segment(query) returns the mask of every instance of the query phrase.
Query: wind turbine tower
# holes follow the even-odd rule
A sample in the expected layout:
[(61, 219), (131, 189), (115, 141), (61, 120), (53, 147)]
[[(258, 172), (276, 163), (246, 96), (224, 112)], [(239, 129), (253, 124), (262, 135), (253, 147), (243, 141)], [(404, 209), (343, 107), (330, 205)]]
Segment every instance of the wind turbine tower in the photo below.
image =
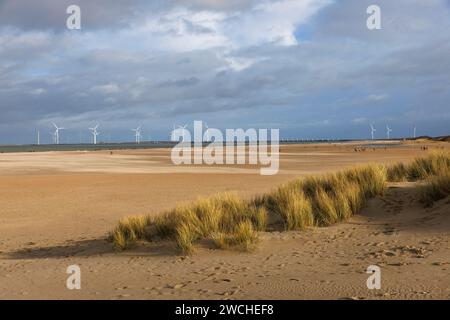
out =
[(93, 143), (94, 145), (97, 144), (97, 137), (99, 133), (97, 130), (97, 129), (99, 126), (99, 124), (96, 125), (96, 126), (92, 128), (88, 128), (91, 132), (93, 136)]
[(135, 140), (136, 144), (139, 144), (140, 143), (141, 133), (141, 128), (140, 126), (135, 129), (130, 129), (135, 132)]
[(373, 125), (374, 124), (370, 124), (371, 132), (371, 139), (374, 140), (374, 134), (376, 131), (376, 130)]
[(54, 136), (54, 140), (55, 144), (59, 144), (59, 130), (61, 130), (66, 129), (62, 127), (58, 127), (55, 123), (52, 122), (53, 126), (55, 127)]
[(386, 128), (387, 132), (386, 130), (387, 136), (388, 141), (390, 138), (390, 132), (392, 132), (392, 129), (387, 125), (386, 124)]

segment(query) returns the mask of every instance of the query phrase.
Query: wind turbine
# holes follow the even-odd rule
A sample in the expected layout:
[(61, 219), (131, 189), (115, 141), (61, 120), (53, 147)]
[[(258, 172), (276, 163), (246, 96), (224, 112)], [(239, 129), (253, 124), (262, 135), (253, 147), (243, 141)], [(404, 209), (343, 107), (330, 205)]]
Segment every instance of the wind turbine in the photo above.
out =
[(370, 124), (371, 132), (371, 137), (373, 141), (374, 139), (374, 133), (376, 130), (373, 125), (374, 124)]
[(141, 128), (140, 126), (135, 129), (130, 129), (135, 132), (135, 141), (138, 145), (140, 143), (141, 133)]
[(387, 125), (386, 124), (387, 136), (388, 141), (390, 138), (390, 132), (392, 132), (392, 129)]
[(37, 145), (40, 145), (40, 132), (41, 131), (37, 130)]
[(93, 143), (94, 145), (97, 144), (97, 137), (99, 133), (97, 130), (97, 129), (99, 126), (99, 124), (96, 125), (96, 126), (92, 128), (88, 128), (91, 132), (93, 136)]
[(52, 122), (53, 126), (55, 127), (54, 136), (54, 140), (55, 144), (59, 144), (59, 130), (61, 130), (66, 129), (62, 127), (58, 127), (55, 123)]
[(416, 138), (416, 126), (414, 123), (413, 130), (413, 138)]

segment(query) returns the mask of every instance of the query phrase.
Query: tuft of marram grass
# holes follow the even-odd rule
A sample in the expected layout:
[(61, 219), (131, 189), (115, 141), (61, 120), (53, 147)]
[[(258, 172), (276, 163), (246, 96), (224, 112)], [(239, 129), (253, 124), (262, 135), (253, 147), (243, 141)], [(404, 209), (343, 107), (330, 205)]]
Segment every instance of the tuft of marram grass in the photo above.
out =
[(267, 196), (266, 203), (268, 210), (281, 217), (284, 223), (285, 230), (303, 230), (307, 227), (314, 225), (314, 219), (311, 202), (298, 187), (296, 184), (288, 184), (280, 187), (269, 195)]
[(446, 172), (450, 166), (450, 153), (445, 151), (436, 151), (431, 153), (426, 158), (418, 158), (408, 164), (401, 163), (388, 167), (388, 180), (393, 182), (404, 181), (414, 181), (426, 179), (433, 176), (439, 175)]
[(399, 182), (407, 180), (408, 173), (407, 166), (403, 163), (398, 163), (387, 168), (387, 177), (388, 181), (395, 182)]
[(214, 238), (214, 242), (217, 247), (221, 249), (231, 249), (243, 251), (250, 251), (254, 249), (256, 244), (258, 240), (258, 235), (254, 229), (253, 224), (249, 221), (241, 221), (237, 226), (233, 232), (229, 233), (221, 233), (217, 234)]
[(211, 197), (199, 199), (193, 203), (176, 207), (152, 218), (144, 216), (121, 219), (118, 225), (110, 234), (109, 238), (119, 251), (132, 247), (137, 240), (149, 240), (166, 239), (173, 240), (183, 254), (191, 254), (196, 241), (203, 239), (212, 239), (218, 248), (237, 248), (241, 250), (250, 250), (257, 241), (257, 231), (267, 231), (269, 216), (274, 217), (276, 221), (283, 221), (285, 230), (303, 230), (310, 226), (327, 226), (347, 219), (361, 210), (368, 199), (384, 194), (387, 180), (409, 180), (429, 178), (438, 174), (442, 177), (430, 180), (420, 193), (424, 203), (430, 203), (448, 195), (449, 185), (450, 158), (449, 153), (433, 153), (429, 157), (417, 159), (408, 165), (400, 164), (389, 168), (375, 164), (349, 169), (335, 173), (298, 179), (283, 185), (272, 192), (258, 196), (250, 200), (244, 200), (234, 193), (224, 193)]
[(450, 170), (447, 171), (441, 175), (433, 177), (428, 179), (424, 185), (419, 187), (419, 200), (426, 206), (432, 206), (434, 202), (438, 201), (447, 197), (450, 195)]
[(362, 167), (358, 167), (346, 170), (340, 175), (342, 180), (351, 183), (355, 183), (360, 189), (366, 199), (372, 198), (376, 196), (383, 195), (386, 189), (387, 175), (387, 169), (382, 165), (373, 164)]
[(114, 247), (117, 251), (121, 251), (126, 249), (130, 247), (133, 242), (134, 244), (135, 239), (126, 239), (125, 237), (125, 233), (120, 230), (117, 228), (111, 232), (108, 238), (113, 243)]
[(194, 225), (184, 224), (180, 224), (182, 225), (177, 226), (176, 231), (176, 239), (175, 239), (177, 247), (184, 253), (187, 254), (192, 254), (193, 250), (193, 245), (194, 241), (198, 239), (199, 235), (198, 231)]
[(313, 198), (313, 207), (316, 221), (318, 226), (328, 226), (337, 223), (339, 220), (338, 214), (332, 197), (323, 190), (317, 190)]
[(113, 243), (117, 250), (124, 250), (133, 246), (137, 240), (144, 239), (146, 234), (146, 226), (148, 225), (150, 218), (147, 216), (135, 216), (133, 217), (127, 217), (119, 220), (118, 226), (110, 233), (109, 238)]
[(268, 221), (268, 212), (266, 208), (261, 206), (250, 205), (248, 211), (249, 209), (249, 217), (252, 224), (252, 225), (256, 231), (265, 231), (267, 227)]

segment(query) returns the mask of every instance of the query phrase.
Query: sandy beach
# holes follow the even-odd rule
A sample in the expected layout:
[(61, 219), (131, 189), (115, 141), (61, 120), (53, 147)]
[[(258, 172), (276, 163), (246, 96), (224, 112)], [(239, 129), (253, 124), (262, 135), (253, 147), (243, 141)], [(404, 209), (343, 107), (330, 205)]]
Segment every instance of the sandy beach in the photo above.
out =
[[(153, 214), (199, 197), (230, 190), (246, 197), (271, 190), (282, 183), (297, 177), (334, 171), (362, 164), (407, 162), (428, 152), (421, 149), (424, 144), (400, 142), (392, 145), (369, 147), (363, 152), (356, 152), (359, 143), (295, 145), (281, 145), (280, 170), (276, 176), (261, 176), (258, 168), (247, 166), (174, 166), (170, 160), (170, 149), (17, 153), (0, 153), (0, 299), (302, 299), (450, 299), (450, 203), (445, 199), (426, 209), (416, 201), (415, 183), (391, 183), (385, 196), (371, 200), (366, 208), (347, 222), (324, 228), (316, 228), (301, 232), (266, 232), (261, 234), (261, 241), (254, 252), (246, 253), (213, 249), (200, 245), (192, 256), (180, 256), (171, 243), (143, 244), (132, 250), (117, 253), (105, 239), (107, 232), (113, 229), (121, 217), (140, 214)], [(79, 265), (82, 273), (82, 290), (66, 289), (66, 268), (73, 264)], [(382, 289), (368, 291), (366, 268), (371, 264), (382, 268)], [(449, 143), (429, 143), (429, 150), (447, 148)]]

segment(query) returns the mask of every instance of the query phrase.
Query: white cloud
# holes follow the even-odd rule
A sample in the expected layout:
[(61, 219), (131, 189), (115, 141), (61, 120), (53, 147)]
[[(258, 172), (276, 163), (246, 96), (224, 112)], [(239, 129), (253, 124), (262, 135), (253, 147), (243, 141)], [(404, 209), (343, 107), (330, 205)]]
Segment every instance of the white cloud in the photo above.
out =
[(388, 99), (389, 96), (386, 94), (372, 94), (367, 97), (367, 99), (370, 101), (377, 102), (382, 101)]
[(368, 120), (364, 117), (358, 117), (360, 118), (355, 118), (351, 121), (356, 124), (366, 123), (367, 121)]
[(113, 83), (108, 84), (95, 86), (91, 89), (91, 91), (100, 93), (105, 94), (113, 94), (118, 93), (120, 92), (120, 88), (117, 84)]
[(249, 11), (244, 14), (231, 18), (234, 23), (227, 26), (227, 30), (233, 39), (234, 44), (240, 46), (251, 46), (266, 43), (273, 43), (288, 46), (298, 44), (294, 34), (297, 27), (305, 23), (321, 8), (331, 3), (329, 0), (283, 0), (281, 1), (263, 1)]
[(180, 52), (189, 51), (198, 49), (205, 50), (212, 48), (226, 48), (226, 50), (232, 50), (269, 43), (288, 46), (298, 44), (294, 34), (297, 27), (307, 22), (318, 10), (331, 2), (330, 0), (286, 0), (270, 1), (266, 0), (258, 3), (249, 10), (230, 12), (220, 12), (208, 10), (195, 11), (191, 9), (177, 7), (166, 12), (162, 12), (149, 17), (148, 16), (144, 24), (140, 21), (123, 35), (132, 34), (136, 36), (142, 35), (142, 39), (146, 39), (146, 44), (157, 50), (168, 50)]
[(244, 70), (250, 67), (256, 63), (264, 60), (267, 59), (262, 57), (260, 58), (247, 58), (243, 57), (223, 56), (219, 55), (219, 58), (221, 58), (226, 62), (227, 66), (224, 68), (219, 68), (218, 72), (219, 71), (226, 69), (230, 69), (234, 71), (239, 72)]
[(35, 95), (39, 95), (43, 94), (47, 92), (47, 90), (43, 88), (37, 88), (32, 90), (31, 89), (30, 93)]

